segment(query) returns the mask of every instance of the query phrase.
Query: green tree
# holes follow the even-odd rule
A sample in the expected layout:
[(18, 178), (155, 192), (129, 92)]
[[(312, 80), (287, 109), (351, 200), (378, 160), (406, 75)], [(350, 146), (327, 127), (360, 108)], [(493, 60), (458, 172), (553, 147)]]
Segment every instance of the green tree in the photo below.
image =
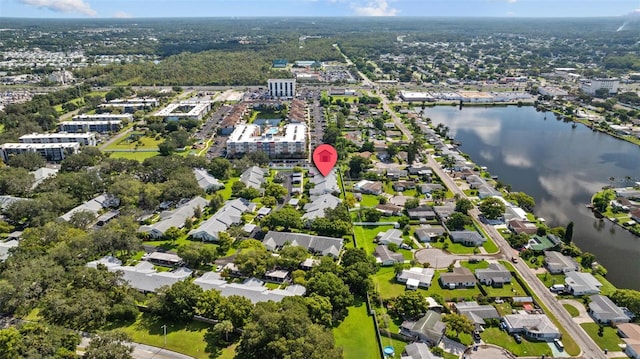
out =
[(446, 226), (451, 230), (460, 230), (464, 229), (466, 225), (472, 224), (472, 219), (468, 215), (458, 212), (453, 212), (446, 222)]
[(222, 180), (228, 180), (232, 173), (232, 169), (231, 162), (225, 158), (217, 157), (212, 159), (210, 163), (208, 168), (210, 173), (217, 179)]
[(10, 328), (0, 330), (0, 351), (5, 359), (17, 359), (21, 358), (21, 352), (23, 344), (22, 340), (22, 336), (18, 330), (13, 327), (8, 327)]
[(84, 358), (91, 359), (132, 359), (133, 346), (127, 343), (131, 342), (131, 338), (126, 333), (117, 331), (111, 332), (104, 332), (92, 338), (84, 355)]
[(348, 287), (340, 277), (333, 273), (329, 272), (315, 272), (309, 279), (307, 283), (307, 288), (309, 295), (315, 293), (318, 295), (326, 297), (330, 299), (334, 312), (341, 313), (353, 302), (353, 297)]
[(423, 296), (419, 292), (415, 291), (406, 291), (406, 292), (397, 297), (395, 301), (394, 308), (395, 311), (404, 318), (409, 319), (416, 319), (424, 315), (427, 311), (429, 307), (427, 302)]
[(593, 263), (595, 262), (596, 258), (594, 254), (587, 252), (583, 252), (581, 256), (581, 265), (585, 268), (590, 268)]
[(217, 309), (217, 316), (219, 320), (227, 320), (231, 321), (235, 328), (243, 328), (248, 320), (254, 308), (254, 306), (249, 299), (238, 295), (232, 295), (221, 300)]
[(563, 241), (566, 244), (570, 244), (572, 241), (574, 227), (574, 223), (572, 220), (567, 226), (564, 234)]
[(31, 188), (35, 181), (34, 177), (27, 169), (18, 167), (15, 168), (11, 167), (0, 167), (0, 194), (5, 195), (10, 195), (20, 197), (26, 196), (30, 192)]
[(359, 156), (353, 156), (349, 161), (349, 174), (351, 178), (360, 178), (365, 170), (371, 167), (371, 162), (369, 159)]
[(473, 323), (466, 317), (462, 315), (452, 313), (443, 315), (442, 320), (446, 324), (448, 328), (456, 333), (456, 338), (458, 338), (460, 333), (471, 333), (475, 327)]
[(213, 327), (214, 332), (218, 334), (220, 337), (224, 337), (224, 341), (229, 342), (229, 334), (233, 332), (234, 328), (233, 323), (229, 320), (224, 320), (219, 322)]
[(293, 228), (297, 229), (302, 228), (302, 218), (300, 213), (295, 209), (291, 207), (284, 207), (280, 209), (273, 211), (262, 219), (261, 225), (273, 230), (279, 227), (282, 227), (286, 230)]
[(262, 277), (267, 270), (271, 269), (274, 263), (274, 259), (268, 251), (263, 247), (259, 248), (246, 248), (241, 250), (237, 255), (234, 261), (240, 272), (247, 276), (257, 277), (258, 278)]
[(169, 287), (163, 287), (158, 290), (157, 295), (150, 304), (150, 308), (158, 315), (168, 319), (172, 319), (180, 321), (190, 321), (196, 313), (198, 304), (203, 292), (202, 288), (195, 284), (189, 281), (179, 281)]
[(469, 199), (465, 198), (461, 198), (456, 201), (456, 204), (455, 211), (462, 213), (467, 214), (468, 211), (474, 208), (473, 204)]
[(46, 165), (46, 160), (38, 153), (29, 151), (11, 156), (8, 161), (8, 165), (12, 167), (16, 167), (25, 169), (29, 171), (33, 171)]
[(503, 215), (505, 210), (505, 206), (503, 202), (499, 199), (492, 197), (490, 197), (485, 199), (480, 203), (478, 207), (481, 213), (488, 219), (498, 219)]
[(360, 211), (360, 213), (365, 222), (377, 222), (380, 220), (381, 216), (381, 212), (373, 208), (365, 208)]

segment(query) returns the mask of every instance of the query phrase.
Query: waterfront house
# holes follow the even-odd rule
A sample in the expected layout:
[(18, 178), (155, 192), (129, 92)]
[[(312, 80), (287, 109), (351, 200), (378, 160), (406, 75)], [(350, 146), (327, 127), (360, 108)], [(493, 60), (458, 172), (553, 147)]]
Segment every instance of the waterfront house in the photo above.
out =
[(577, 262), (572, 258), (564, 255), (559, 252), (551, 251), (545, 251), (545, 264), (548, 271), (553, 274), (564, 273), (575, 271), (579, 271), (579, 266)]
[(636, 324), (627, 323), (623, 323), (618, 325), (617, 324), (618, 334), (626, 345), (624, 351), (630, 358), (635, 359), (640, 359), (640, 325)]
[(575, 296), (595, 294), (599, 294), (602, 285), (592, 274), (580, 272), (573, 271), (566, 273), (565, 278), (565, 286), (568, 291)]
[(623, 308), (616, 306), (608, 297), (601, 295), (593, 295), (589, 297), (590, 301), (588, 305), (588, 312), (597, 323), (604, 324), (613, 324), (628, 323), (631, 319), (627, 311)]

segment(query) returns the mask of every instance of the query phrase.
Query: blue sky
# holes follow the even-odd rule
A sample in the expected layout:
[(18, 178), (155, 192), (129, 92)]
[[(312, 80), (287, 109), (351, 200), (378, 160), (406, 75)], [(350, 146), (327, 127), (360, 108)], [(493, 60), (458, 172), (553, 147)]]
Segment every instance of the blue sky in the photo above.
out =
[(0, 17), (70, 18), (86, 18), (90, 17), (109, 18), (173, 17), (284, 16), (447, 16), (502, 17), (578, 17), (623, 16), (640, 7), (640, 0), (0, 0)]

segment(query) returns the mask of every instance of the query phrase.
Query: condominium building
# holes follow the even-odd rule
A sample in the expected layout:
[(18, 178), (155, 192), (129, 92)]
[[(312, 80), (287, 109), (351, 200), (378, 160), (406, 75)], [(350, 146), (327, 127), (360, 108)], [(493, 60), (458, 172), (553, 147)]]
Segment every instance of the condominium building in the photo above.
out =
[(138, 110), (143, 110), (148, 109), (159, 106), (159, 101), (154, 98), (133, 98), (131, 99), (116, 99), (108, 102), (108, 103), (100, 105), (100, 107), (105, 108), (120, 108), (124, 112), (128, 113), (132, 113)]
[(595, 78), (588, 80), (581, 80), (580, 86), (581, 90), (590, 95), (595, 95), (597, 90), (603, 89), (607, 89), (609, 92), (609, 94), (613, 94), (617, 93), (619, 86), (619, 78)]
[(21, 136), (19, 139), (19, 143), (39, 144), (56, 143), (71, 143), (76, 142), (82, 145), (95, 146), (97, 145), (97, 141), (95, 133), (51, 133), (43, 134), (35, 133)]
[(133, 116), (130, 114), (114, 114), (104, 113), (106, 114), (85, 115), (87, 114), (77, 115), (72, 117), (72, 121), (108, 121), (117, 120), (131, 122), (133, 121)]
[(73, 133), (84, 132), (96, 132), (98, 133), (115, 132), (119, 131), (122, 127), (122, 121), (118, 120), (110, 120), (106, 121), (64, 121), (59, 123), (59, 127), (60, 131)]
[(303, 124), (287, 124), (284, 128), (272, 127), (268, 127), (263, 130), (257, 125), (250, 124), (237, 126), (227, 141), (227, 147), (228, 155), (232, 157), (237, 157), (250, 152), (266, 152), (270, 158), (305, 158), (307, 150), (307, 127)]
[(268, 82), (269, 95), (273, 98), (291, 98), (295, 97), (296, 79), (269, 79)]
[(58, 162), (64, 159), (69, 154), (77, 153), (80, 148), (80, 143), (74, 142), (70, 143), (7, 143), (0, 145), (0, 156), (4, 162), (7, 162), (11, 156), (27, 152), (34, 152), (38, 153), (48, 161), (53, 162)]
[(201, 120), (211, 108), (211, 101), (182, 101), (177, 103), (172, 103), (157, 112), (154, 116), (163, 117), (165, 121), (176, 121), (180, 119), (190, 119)]

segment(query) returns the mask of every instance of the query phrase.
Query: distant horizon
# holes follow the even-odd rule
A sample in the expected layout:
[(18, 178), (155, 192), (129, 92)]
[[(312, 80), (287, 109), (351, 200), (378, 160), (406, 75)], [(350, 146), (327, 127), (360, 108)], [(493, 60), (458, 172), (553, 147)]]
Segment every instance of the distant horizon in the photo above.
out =
[(344, 17), (453, 18), (576, 18), (627, 17), (632, 20), (640, 18), (640, 1), (636, 0), (383, 0), (174, 0), (156, 0), (151, 7), (149, 1), (137, 0), (0, 0), (0, 17), (5, 18), (32, 19), (107, 19), (130, 18), (137, 19), (192, 18), (219, 18), (296, 17), (311, 18)]

